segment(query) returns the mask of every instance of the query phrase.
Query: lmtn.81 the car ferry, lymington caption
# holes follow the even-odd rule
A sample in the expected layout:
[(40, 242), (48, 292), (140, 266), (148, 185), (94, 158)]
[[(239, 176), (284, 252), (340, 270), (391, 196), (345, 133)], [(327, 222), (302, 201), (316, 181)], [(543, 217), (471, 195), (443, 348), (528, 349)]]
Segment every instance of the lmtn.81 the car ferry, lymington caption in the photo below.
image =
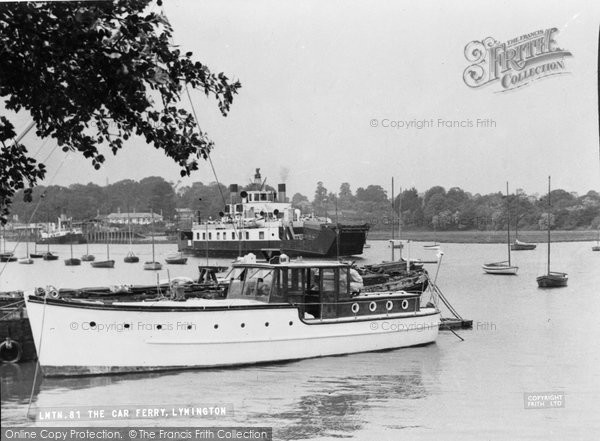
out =
[(44, 376), (88, 375), (175, 369), (242, 365), (382, 350), (428, 344), (435, 341), (439, 331), (440, 315), (435, 294), (426, 306), (421, 306), (421, 293), (409, 293), (397, 290), (361, 293), (362, 279), (350, 264), (334, 261), (291, 261), (285, 254), (266, 262), (257, 262), (255, 256), (251, 254), (234, 264), (228, 279), (227, 296), (223, 299), (175, 298), (150, 301), (109, 301), (69, 298), (52, 298), (39, 289), (25, 298), (40, 363)]

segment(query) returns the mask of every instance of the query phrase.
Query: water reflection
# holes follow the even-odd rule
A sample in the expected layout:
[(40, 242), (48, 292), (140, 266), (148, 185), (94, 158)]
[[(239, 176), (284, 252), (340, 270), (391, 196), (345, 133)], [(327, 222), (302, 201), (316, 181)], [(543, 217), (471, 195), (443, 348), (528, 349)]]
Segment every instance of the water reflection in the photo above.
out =
[[(34, 379), (34, 375), (36, 367), (36, 362), (28, 362), (19, 364), (5, 363), (0, 364), (1, 396), (2, 408), (6, 403), (24, 404), (28, 404), (32, 389), (32, 384)], [(34, 389), (34, 397), (39, 393), (42, 382), (43, 381), (41, 375), (38, 375)]]
[(345, 378), (323, 376), (312, 379), (312, 391), (299, 397), (289, 409), (267, 414), (256, 414), (251, 416), (260, 420), (277, 420), (276, 433), (278, 438), (285, 439), (312, 438), (325, 436), (340, 437), (349, 437), (352, 433), (361, 429), (368, 421), (368, 411), (373, 407), (391, 400), (421, 399), (428, 394), (424, 385), (421, 372), (416, 371), (411, 374), (379, 375), (361, 375)]

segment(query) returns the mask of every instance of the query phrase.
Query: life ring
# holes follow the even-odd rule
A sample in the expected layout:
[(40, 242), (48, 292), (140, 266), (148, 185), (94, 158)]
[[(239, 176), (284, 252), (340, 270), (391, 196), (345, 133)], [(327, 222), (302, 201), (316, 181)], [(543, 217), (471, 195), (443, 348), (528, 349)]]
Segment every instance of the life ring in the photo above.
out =
[(393, 308), (393, 302), (390, 300), (389, 299), (386, 303), (386, 309), (387, 311), (391, 311)]
[(9, 337), (4, 341), (0, 344), (0, 361), (8, 363), (17, 363), (21, 360), (22, 354), (22, 350), (21, 346), (17, 341), (13, 340)]
[(377, 307), (376, 302), (371, 302), (369, 305), (369, 309), (372, 313), (373, 312), (375, 311)]
[(360, 308), (358, 303), (353, 303), (351, 308), (353, 313), (356, 314), (357, 314)]
[(407, 299), (404, 299), (402, 302), (401, 306), (403, 310), (404, 310), (408, 309), (409, 303)]

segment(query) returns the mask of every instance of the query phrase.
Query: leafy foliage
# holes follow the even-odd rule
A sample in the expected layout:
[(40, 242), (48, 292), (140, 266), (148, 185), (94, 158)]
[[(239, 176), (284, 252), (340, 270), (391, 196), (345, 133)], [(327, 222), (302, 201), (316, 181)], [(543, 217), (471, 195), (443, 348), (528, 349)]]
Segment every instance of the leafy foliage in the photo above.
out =
[[(196, 182), (175, 192), (176, 184), (167, 182), (161, 177), (152, 176), (139, 181), (123, 180), (104, 187), (93, 184), (74, 184), (67, 188), (58, 186), (36, 187), (33, 192), (33, 199), (42, 201), (33, 222), (45, 222), (63, 215), (79, 220), (86, 220), (113, 212), (154, 212), (163, 214), (166, 219), (174, 219), (174, 207), (191, 209), (195, 217), (217, 219), (225, 203), (238, 200), (236, 195), (230, 194), (228, 187), (222, 184)], [(456, 188), (446, 191), (441, 187), (433, 187), (434, 191), (421, 194), (414, 187), (401, 192), (402, 227), (412, 229), (464, 230), (505, 230), (508, 217), (506, 197), (500, 192), (484, 195), (472, 195)], [(377, 200), (360, 200), (349, 191), (349, 184), (340, 186), (340, 195), (327, 194), (319, 206), (310, 202), (305, 195), (294, 193), (291, 204), (305, 213), (333, 217), (335, 212), (339, 220), (372, 223), (372, 229), (391, 229), (391, 200), (380, 201), (382, 189), (372, 190)], [(594, 190), (580, 196), (557, 189), (552, 192), (550, 209), (553, 229), (579, 229), (600, 228), (600, 194)], [(518, 223), (518, 230), (546, 229), (548, 215), (547, 196), (538, 198), (519, 191), (509, 197), (511, 229)], [(22, 220), (30, 219), (33, 208), (32, 204), (15, 201), (14, 212)], [(428, 204), (430, 213), (426, 214), (424, 196), (430, 193)], [(342, 204), (343, 197), (354, 202), (347, 207)], [(396, 199), (395, 209), (400, 209), (399, 195)], [(433, 206), (438, 206), (441, 211), (434, 211)], [(396, 212), (395, 219), (397, 228), (398, 217)], [(322, 182), (318, 189), (324, 189)], [(22, 188), (17, 195), (24, 193)], [(240, 191), (244, 188), (238, 184)]]
[[(222, 73), (214, 74), (201, 62), (193, 60), (191, 51), (184, 54), (171, 43), (172, 28), (165, 16), (149, 8), (150, 0), (115, 0), (111, 2), (0, 3), (0, 97), (5, 98), (5, 107), (16, 112), (26, 109), (33, 117), (38, 137), (54, 137), (63, 151), (80, 151), (98, 170), (105, 159), (98, 147), (107, 146), (114, 155), (123, 147), (123, 142), (136, 134), (178, 163), (183, 177), (198, 169), (198, 160), (207, 156), (214, 143), (199, 129), (192, 114), (178, 105), (187, 85), (202, 90), (206, 96), (213, 96), (223, 117), (228, 114), (234, 96), (241, 86), (239, 82), (232, 82)], [(5, 142), (15, 136), (13, 125), (3, 117), (0, 128), (3, 145), (1, 176), (2, 213), (6, 215), (15, 191), (27, 184), (31, 188), (44, 177), (45, 168), (28, 155), (25, 147)]]

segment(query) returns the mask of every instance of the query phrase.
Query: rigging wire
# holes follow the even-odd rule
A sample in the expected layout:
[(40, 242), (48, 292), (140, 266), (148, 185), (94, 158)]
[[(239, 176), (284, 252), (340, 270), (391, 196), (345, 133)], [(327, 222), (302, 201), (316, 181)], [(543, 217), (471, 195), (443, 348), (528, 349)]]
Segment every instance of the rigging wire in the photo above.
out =
[[(207, 148), (207, 158), (216, 181), (223, 204), (225, 207), (227, 204), (221, 186), (221, 184), (216, 173), (210, 154), (210, 150)], [(201, 131), (196, 112), (188, 87), (186, 82), (185, 87), (186, 93), (191, 107), (193, 116), (200, 135), (202, 136), (202, 131)], [(236, 236), (240, 237), (237, 227), (235, 222), (231, 222)]]

